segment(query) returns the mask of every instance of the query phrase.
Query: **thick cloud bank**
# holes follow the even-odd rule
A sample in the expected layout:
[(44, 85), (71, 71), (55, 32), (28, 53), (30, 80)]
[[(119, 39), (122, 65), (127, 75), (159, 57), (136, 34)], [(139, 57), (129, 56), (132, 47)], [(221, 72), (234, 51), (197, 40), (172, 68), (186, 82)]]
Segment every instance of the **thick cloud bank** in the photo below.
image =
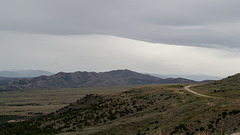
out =
[(9, 31), (53, 35), (74, 35), (91, 34), (110, 35), (134, 39), (159, 43), (211, 47), (221, 47), (240, 48), (240, 15), (239, 17), (240, 10), (240, 1), (236, 0), (166, 0), (80, 0), (23, 0), (19, 1), (9, 0), (0, 0), (0, 32)]

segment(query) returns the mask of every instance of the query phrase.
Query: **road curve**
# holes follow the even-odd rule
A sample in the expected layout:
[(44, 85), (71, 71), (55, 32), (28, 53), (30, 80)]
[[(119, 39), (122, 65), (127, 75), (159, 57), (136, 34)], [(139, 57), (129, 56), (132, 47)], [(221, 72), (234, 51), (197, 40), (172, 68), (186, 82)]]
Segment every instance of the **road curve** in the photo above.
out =
[(217, 98), (215, 97), (209, 96), (198, 93), (190, 89), (190, 87), (199, 85), (200, 84), (197, 84), (193, 85), (189, 85), (184, 87), (184, 89), (196, 95), (208, 98)]

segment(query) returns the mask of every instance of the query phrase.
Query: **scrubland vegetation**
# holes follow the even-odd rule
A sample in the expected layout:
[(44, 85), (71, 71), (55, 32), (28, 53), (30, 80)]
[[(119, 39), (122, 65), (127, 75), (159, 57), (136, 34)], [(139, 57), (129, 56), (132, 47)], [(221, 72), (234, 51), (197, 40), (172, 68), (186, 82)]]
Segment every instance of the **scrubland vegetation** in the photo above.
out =
[(80, 98), (71, 104), (46, 115), (34, 117), (26, 121), (14, 123), (6, 123), (1, 126), (0, 134), (78, 134), (113, 135), (111, 134), (120, 135), (127, 134), (131, 135), (158, 134), (220, 134), (229, 134), (239, 132), (240, 118), (240, 112), (239, 108), (240, 100), (233, 100), (220, 98), (212, 99), (196, 96), (184, 90), (184, 85), (179, 85), (142, 86), (133, 88), (115, 93), (97, 94), (89, 94), (82, 98)]
[(213, 96), (222, 98), (237, 99), (240, 97), (240, 74), (236, 74), (232, 76), (228, 76), (228, 77), (218, 81), (215, 81), (211, 83), (206, 84), (193, 87), (194, 90), (200, 93)]
[(22, 120), (26, 118), (29, 118), (40, 115), (50, 113), (57, 110), (62, 108), (79, 99), (83, 97), (87, 94), (98, 93), (111, 93), (124, 90), (125, 89), (133, 87), (137, 87), (133, 85), (131, 86), (120, 86), (96, 87), (74, 88), (55, 89), (43, 90), (32, 90), (10, 91), (4, 91), (0, 92), (0, 118), (1, 116), (0, 122), (5, 122), (9, 120)]

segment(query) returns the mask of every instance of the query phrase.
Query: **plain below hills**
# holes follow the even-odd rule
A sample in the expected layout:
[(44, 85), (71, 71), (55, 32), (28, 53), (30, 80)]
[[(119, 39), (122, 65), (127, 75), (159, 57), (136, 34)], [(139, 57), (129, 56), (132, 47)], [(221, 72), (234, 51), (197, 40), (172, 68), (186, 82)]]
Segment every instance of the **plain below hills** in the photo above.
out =
[(0, 90), (18, 90), (39, 89), (45, 89), (66, 88), (71, 88), (95, 86), (104, 86), (125, 85), (139, 85), (158, 84), (162, 84), (183, 83), (191, 83), (195, 82), (195, 81), (182, 78), (170, 78), (164, 79), (152, 76), (147, 74), (143, 74), (135, 72), (128, 70), (112, 70), (114, 71), (95, 73), (97, 72), (80, 72), (80, 71), (72, 73), (68, 73), (60, 72), (56, 74), (48, 76), (43, 76), (32, 78), (18, 79), (12, 80), (8, 82), (3, 84), (0, 86)]

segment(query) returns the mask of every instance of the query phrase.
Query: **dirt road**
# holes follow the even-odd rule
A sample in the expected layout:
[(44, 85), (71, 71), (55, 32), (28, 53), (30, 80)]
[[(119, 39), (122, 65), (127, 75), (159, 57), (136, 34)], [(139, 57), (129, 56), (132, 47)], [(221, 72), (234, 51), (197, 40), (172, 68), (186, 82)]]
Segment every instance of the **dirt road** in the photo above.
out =
[(193, 85), (189, 85), (184, 87), (184, 89), (196, 95), (208, 98), (217, 98), (215, 97), (209, 96), (198, 93), (190, 89), (190, 87), (199, 85), (200, 84), (197, 84)]

